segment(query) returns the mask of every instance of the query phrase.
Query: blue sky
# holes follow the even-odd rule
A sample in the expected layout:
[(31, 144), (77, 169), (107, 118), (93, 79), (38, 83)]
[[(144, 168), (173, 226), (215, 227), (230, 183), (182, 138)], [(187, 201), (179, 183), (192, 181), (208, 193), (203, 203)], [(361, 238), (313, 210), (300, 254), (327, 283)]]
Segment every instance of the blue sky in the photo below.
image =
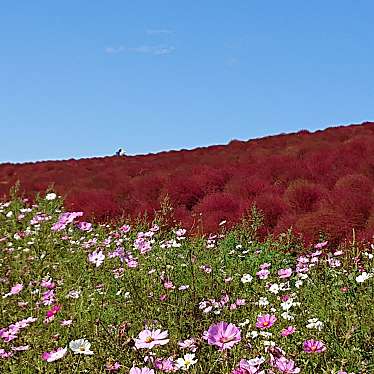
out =
[(336, 125), (374, 120), (374, 29), (371, 23), (374, 12), (374, 2), (370, 0), (290, 1), (239, 0), (235, 1), (92, 0), (20, 1), (3, 2), (0, 13), (0, 162), (14, 162), (112, 155), (118, 147), (124, 147), (129, 155), (226, 143), (233, 139), (245, 139), (306, 129), (314, 130)]

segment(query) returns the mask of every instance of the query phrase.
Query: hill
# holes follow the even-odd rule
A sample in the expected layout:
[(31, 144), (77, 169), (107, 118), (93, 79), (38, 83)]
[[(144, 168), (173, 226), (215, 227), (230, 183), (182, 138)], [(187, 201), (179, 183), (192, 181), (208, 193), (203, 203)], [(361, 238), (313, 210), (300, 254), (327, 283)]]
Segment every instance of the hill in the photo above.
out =
[(374, 123), (366, 122), (360, 125), (334, 127), (312, 133), (306, 130), (291, 134), (284, 134), (245, 141), (232, 140), (228, 145), (213, 146), (191, 150), (172, 151), (139, 156), (111, 157), (18, 164), (0, 164), (0, 195), (7, 195), (11, 186), (20, 181), (22, 190), (29, 196), (44, 191), (53, 184), (56, 191), (66, 197), (66, 208), (83, 210), (89, 218), (101, 221), (125, 215), (133, 218), (147, 212), (150, 218), (167, 195), (175, 208), (173, 217), (189, 228), (199, 216), (206, 232), (216, 231), (220, 221), (227, 220), (228, 225), (233, 225), (255, 204), (264, 213), (264, 224), (263, 233), (280, 233), (292, 226), (295, 231), (302, 233), (307, 241), (318, 239), (323, 231), (331, 241), (339, 241), (351, 235), (354, 228), (358, 238), (365, 239), (371, 238), (374, 233)]

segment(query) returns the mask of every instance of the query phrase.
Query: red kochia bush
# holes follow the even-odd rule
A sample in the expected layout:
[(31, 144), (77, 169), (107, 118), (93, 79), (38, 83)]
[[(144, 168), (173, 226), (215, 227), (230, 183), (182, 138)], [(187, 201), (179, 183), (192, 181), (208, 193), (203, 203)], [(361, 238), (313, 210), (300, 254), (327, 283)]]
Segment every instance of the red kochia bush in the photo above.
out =
[(357, 238), (361, 234), (366, 237), (373, 231), (374, 143), (374, 123), (337, 127), (311, 133), (304, 131), (288, 135), (284, 134), (246, 141), (234, 141), (226, 146), (220, 145), (192, 150), (173, 151), (147, 155), (119, 157), (105, 157), (88, 159), (0, 165), (0, 194), (9, 194), (9, 188), (19, 181), (21, 185), (20, 191), (31, 197), (52, 185), (57, 192), (67, 198), (65, 206), (69, 209), (82, 210), (100, 221), (124, 215), (134, 218), (147, 212), (150, 220), (164, 198), (168, 196), (177, 220), (187, 227), (197, 222), (201, 211), (205, 231), (216, 230), (218, 222), (226, 218), (233, 225), (254, 202), (264, 214), (263, 234), (284, 231), (291, 226), (297, 231), (302, 232), (308, 240), (316, 240), (321, 232), (336, 241), (350, 235), (354, 228)]
[(122, 213), (119, 204), (117, 204), (113, 196), (110, 192), (97, 190), (98, 191), (93, 191), (77, 192), (69, 196), (66, 201), (67, 208), (73, 210), (82, 210), (85, 214), (85, 218), (90, 218), (101, 222), (109, 218), (117, 216)]
[(287, 204), (283, 201), (281, 197), (270, 193), (264, 193), (255, 199), (256, 206), (259, 210), (263, 212), (264, 216), (264, 225), (270, 233), (277, 223), (279, 218), (286, 212), (288, 208)]
[(168, 195), (171, 201), (174, 206), (178, 206), (180, 205), (185, 206), (189, 211), (205, 194), (205, 193), (199, 182), (194, 178), (187, 176), (182, 176), (178, 175), (170, 179), (165, 187), (164, 193)]
[(194, 212), (198, 214), (202, 213), (202, 219), (204, 227), (207, 231), (213, 231), (217, 230), (219, 223), (224, 220), (228, 220), (228, 225), (232, 224), (231, 225), (239, 219), (242, 213), (241, 209), (241, 205), (237, 198), (233, 195), (226, 193), (219, 192), (208, 195), (202, 199), (202, 201), (198, 203), (194, 209)]
[(336, 210), (347, 217), (352, 226), (359, 229), (364, 227), (370, 214), (370, 211), (373, 205), (373, 192), (372, 181), (364, 175), (347, 175), (338, 180), (331, 194), (334, 204)]
[(321, 234), (327, 235), (327, 239), (333, 243), (337, 243), (339, 242), (351, 234), (352, 230), (349, 218), (342, 214), (332, 209), (327, 209), (305, 214), (298, 219), (295, 224), (295, 229), (299, 232), (303, 233), (304, 237), (307, 242), (314, 242), (319, 240)]
[(298, 181), (291, 182), (284, 194), (284, 200), (289, 203), (292, 210), (297, 214), (301, 214), (317, 210), (320, 204), (322, 199), (327, 196), (327, 190), (321, 186), (311, 182), (303, 180), (296, 180)]

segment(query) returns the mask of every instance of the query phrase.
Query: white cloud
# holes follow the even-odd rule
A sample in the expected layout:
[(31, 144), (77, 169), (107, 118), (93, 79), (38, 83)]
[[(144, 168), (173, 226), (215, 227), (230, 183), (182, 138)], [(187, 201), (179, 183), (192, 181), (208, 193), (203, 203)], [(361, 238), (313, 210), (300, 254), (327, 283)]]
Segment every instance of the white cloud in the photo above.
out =
[(146, 54), (153, 55), (157, 56), (166, 55), (173, 53), (175, 49), (173, 46), (163, 45), (140, 45), (142, 46), (127, 48), (122, 46), (114, 47), (106, 47), (104, 51), (108, 54), (118, 54), (124, 52), (128, 52), (142, 54)]
[(126, 49), (122, 46), (118, 46), (120, 47), (107, 47), (105, 48), (105, 52), (109, 54), (117, 54), (122, 52)]
[(153, 35), (168, 34), (172, 34), (173, 32), (172, 30), (168, 29), (147, 29), (146, 31), (148, 35)]

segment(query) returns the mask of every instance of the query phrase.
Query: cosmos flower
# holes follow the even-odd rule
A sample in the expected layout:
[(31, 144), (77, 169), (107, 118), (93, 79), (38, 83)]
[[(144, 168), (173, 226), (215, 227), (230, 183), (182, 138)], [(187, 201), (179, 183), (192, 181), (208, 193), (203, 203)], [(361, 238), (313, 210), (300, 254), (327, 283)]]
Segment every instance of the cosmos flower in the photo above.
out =
[(267, 315), (262, 315), (258, 316), (256, 324), (256, 327), (262, 329), (267, 329), (273, 326), (273, 325), (277, 319), (274, 315), (273, 315), (265, 314)]
[(48, 193), (47, 195), (46, 193), (45, 199), (49, 201), (55, 200), (57, 197), (56, 193)]
[(154, 370), (145, 367), (143, 368), (134, 367), (130, 369), (129, 374), (154, 374)]
[(168, 333), (167, 331), (163, 331), (163, 333), (160, 329), (154, 330), (150, 330), (146, 329), (139, 333), (139, 337), (135, 339), (135, 344), (136, 348), (144, 348), (151, 349), (156, 346), (159, 345), (164, 345), (168, 343), (169, 341), (168, 337)]
[(176, 367), (185, 371), (187, 370), (198, 361), (195, 358), (195, 354), (193, 353), (188, 353), (183, 356), (183, 358), (178, 358), (176, 362)]
[(230, 349), (237, 343), (241, 340), (241, 335), (240, 329), (233, 324), (229, 324), (225, 322), (221, 322), (210, 326), (207, 332), (204, 336), (208, 341), (208, 344), (217, 346), (221, 350)]
[(70, 349), (74, 352), (72, 353), (77, 354), (92, 355), (95, 353), (94, 352), (90, 350), (91, 344), (88, 340), (84, 339), (81, 338), (70, 342), (69, 345)]
[[(106, 362), (105, 369), (110, 372), (114, 372), (118, 371), (121, 367), (121, 365), (117, 362), (108, 362), (107, 364)], [(131, 373), (131, 370), (130, 371)]]
[(293, 360), (289, 359), (287, 359), (283, 356), (275, 360), (275, 366), (281, 373), (286, 374), (295, 374), (300, 373), (300, 371), (301, 369), (295, 366), (295, 362)]
[(282, 269), (278, 270), (278, 274), (279, 278), (283, 279), (285, 278), (289, 278), (292, 274), (292, 269), (290, 268), (285, 268), (287, 269)]
[(325, 351), (326, 349), (326, 347), (322, 341), (317, 341), (313, 339), (309, 340), (304, 341), (303, 346), (304, 352), (309, 353), (320, 353)]
[(23, 288), (23, 284), (17, 283), (19, 284), (15, 284), (11, 289), (10, 292), (2, 296), (4, 297), (2, 298), (6, 298), (10, 296), (15, 295), (21, 292)]
[(87, 222), (79, 222), (77, 225), (78, 228), (82, 231), (86, 231), (88, 232), (92, 230), (92, 224)]
[(282, 330), (281, 332), (281, 336), (286, 337), (292, 334), (296, 331), (295, 327), (291, 326), (288, 326), (288, 327)]
[(101, 250), (99, 251), (95, 250), (95, 251), (88, 255), (88, 259), (91, 263), (95, 264), (96, 267), (98, 267), (104, 262), (105, 256)]
[(48, 352), (44, 352), (42, 355), (42, 360), (49, 362), (52, 362), (62, 358), (66, 355), (67, 351), (67, 347), (63, 348), (58, 348), (55, 350)]

